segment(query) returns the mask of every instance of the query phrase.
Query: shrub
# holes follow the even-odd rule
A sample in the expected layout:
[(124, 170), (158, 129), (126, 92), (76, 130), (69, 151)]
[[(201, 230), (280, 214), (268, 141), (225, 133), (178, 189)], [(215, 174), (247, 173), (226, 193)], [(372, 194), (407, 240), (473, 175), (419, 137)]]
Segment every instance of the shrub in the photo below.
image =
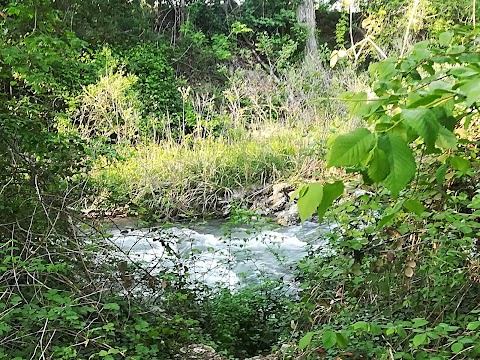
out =
[(135, 76), (131, 75), (125, 75), (121, 70), (115, 73), (109, 72), (105, 76), (101, 76), (97, 83), (89, 85), (85, 88), (79, 100), (79, 105), (75, 122), (81, 134), (87, 138), (110, 138), (116, 142), (132, 142), (138, 134), (138, 130), (140, 121), (140, 106), (137, 93), (132, 89), (137, 80)]
[(282, 284), (268, 281), (263, 284), (242, 288), (234, 292), (224, 289), (211, 297), (204, 300), (202, 305), (203, 311), (201, 325), (205, 332), (221, 351), (237, 357), (253, 356), (271, 349), (279, 340), (281, 336), (285, 336), (290, 330), (289, 312), (290, 302), (285, 295), (286, 290)]
[[(477, 358), (480, 352), (478, 293), (480, 289), (478, 273), (479, 256), (476, 237), (480, 227), (478, 220), (480, 206), (478, 190), (475, 186), (479, 178), (478, 153), (477, 104), (480, 100), (478, 88), (478, 29), (456, 28), (440, 34), (438, 41), (417, 43), (408, 57), (401, 59), (388, 59), (370, 67), (373, 94), (347, 94), (351, 112), (360, 116), (373, 126), (334, 137), (330, 142), (327, 165), (344, 166), (362, 173), (366, 193), (346, 200), (333, 211), (335, 221), (340, 225), (330, 236), (334, 254), (327, 258), (317, 258), (303, 267), (310, 282), (310, 293), (304, 300), (316, 316), (311, 319), (314, 329), (301, 339), (300, 346), (303, 350), (312, 342), (333, 357), (342, 351), (360, 353), (362, 357), (416, 359)], [(301, 217), (308, 217), (316, 210), (323, 215), (325, 198), (332, 199), (331, 184), (323, 185), (316, 183), (302, 189), (298, 204)]]
[[(125, 68), (128, 72), (136, 77), (137, 81), (131, 87), (138, 93), (142, 103), (140, 129), (146, 139), (151, 139), (154, 130), (158, 133), (162, 133), (163, 129), (167, 127), (164, 122), (169, 122), (168, 126), (172, 129), (179, 129), (182, 122), (185, 118), (185, 111), (188, 106), (183, 99), (179, 89), (185, 84), (176, 77), (174, 68), (170, 65), (172, 61), (171, 56), (171, 50), (166, 44), (143, 43), (125, 50), (119, 50), (120, 55), (125, 64)], [(162, 127), (155, 125), (164, 123)]]

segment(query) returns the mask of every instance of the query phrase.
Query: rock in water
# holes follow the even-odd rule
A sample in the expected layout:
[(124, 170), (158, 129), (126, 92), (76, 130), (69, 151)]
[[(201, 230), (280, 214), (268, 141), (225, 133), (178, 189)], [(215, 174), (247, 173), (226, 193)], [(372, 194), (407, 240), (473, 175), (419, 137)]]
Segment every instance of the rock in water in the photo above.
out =
[(300, 221), (297, 205), (295, 203), (291, 203), (289, 207), (285, 210), (278, 213), (276, 217), (277, 219), (277, 223), (282, 226), (290, 226), (298, 224)]

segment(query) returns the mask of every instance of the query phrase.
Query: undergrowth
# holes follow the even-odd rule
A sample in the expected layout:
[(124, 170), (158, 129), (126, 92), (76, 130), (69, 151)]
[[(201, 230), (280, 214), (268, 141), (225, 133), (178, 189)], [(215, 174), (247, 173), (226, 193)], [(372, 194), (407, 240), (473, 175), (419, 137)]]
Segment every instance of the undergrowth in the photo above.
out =
[[(333, 220), (340, 225), (329, 236), (333, 256), (311, 256), (300, 267), (306, 292), (304, 297), (305, 311), (299, 318), (299, 327), (311, 327), (298, 343), (307, 359), (330, 358), (345, 356), (361, 359), (477, 359), (480, 355), (479, 258), (478, 235), (480, 230), (479, 155), (479, 129), (478, 104), (480, 100), (479, 83), (478, 28), (457, 27), (439, 34), (439, 39), (417, 43), (406, 58), (391, 58), (370, 66), (372, 94), (361, 93), (345, 95), (351, 102), (351, 113), (361, 116), (370, 125), (331, 139), (326, 166), (343, 166), (362, 175), (363, 183), (356, 183), (357, 194), (332, 209)], [(325, 205), (343, 193), (343, 183), (330, 184), (315, 183), (300, 191), (298, 204), (301, 217), (307, 217), (317, 210), (323, 216)]]
[[(108, 1), (109, 10), (94, 1), (59, 2), (52, 0), (3, 1), (0, 11), (0, 273), (0, 359), (172, 359), (186, 344), (207, 342), (226, 355), (243, 357), (265, 351), (280, 340), (298, 343), (299, 356), (309, 359), (478, 359), (480, 355), (479, 165), (480, 60), (476, 2), (472, 2), (474, 29), (451, 28), (433, 41), (418, 42), (409, 56), (373, 64), (369, 69), (376, 79), (367, 90), (361, 75), (348, 69), (329, 71), (319, 62), (292, 63), (302, 53), (293, 10), (274, 5), (269, 12), (285, 17), (279, 21), (264, 16), (265, 12), (252, 1), (244, 1), (245, 24), (237, 22), (211, 37), (186, 26), (177, 29), (177, 8), (162, 3), (158, 12), (144, 1)], [(127, 205), (135, 212), (164, 217), (191, 217), (219, 209), (240, 188), (252, 188), (281, 180), (299, 182), (305, 177), (322, 179), (326, 140), (332, 128), (342, 132), (357, 128), (360, 117), (366, 121), (365, 127), (332, 139), (326, 164), (360, 172), (365, 180), (360, 193), (342, 201), (329, 215), (336, 226), (329, 235), (329, 253), (312, 251), (297, 270), (301, 301), (291, 303), (282, 287), (268, 283), (236, 290), (212, 289), (197, 281), (193, 285), (180, 255), (151, 265), (127, 260), (107, 235), (98, 230), (94, 221), (87, 224), (92, 232), (83, 235), (81, 224), (87, 221), (79, 211), (87, 206), (105, 208)], [(306, 219), (317, 209), (320, 217), (344, 189), (340, 182), (301, 187), (298, 206)], [(384, 41), (399, 28), (395, 20), (386, 32), (376, 26), (396, 17), (381, 12), (362, 23), (369, 35), (383, 34)], [(194, 89), (176, 75), (214, 70), (211, 83)], [(437, 15), (427, 32), (455, 22)], [(155, 28), (163, 35), (171, 25), (173, 43), (150, 31)], [(102, 40), (111, 43), (115, 53), (100, 50)], [(335, 56), (357, 54), (354, 46), (348, 51), (339, 48)], [(407, 28), (418, 17), (415, 0)], [(345, 105), (337, 95), (349, 89)], [(348, 27), (337, 27), (339, 41)], [(176, 17), (163, 22), (164, 10)], [(346, 120), (347, 108), (358, 117)], [(412, 38), (406, 34), (401, 54)], [(158, 267), (158, 273), (151, 272), (149, 266)]]

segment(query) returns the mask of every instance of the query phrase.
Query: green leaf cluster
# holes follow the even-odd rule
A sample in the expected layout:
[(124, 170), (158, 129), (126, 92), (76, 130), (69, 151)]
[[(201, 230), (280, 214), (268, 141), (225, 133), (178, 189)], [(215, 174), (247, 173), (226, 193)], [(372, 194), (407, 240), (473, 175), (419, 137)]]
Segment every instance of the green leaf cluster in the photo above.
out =
[[(327, 158), (327, 165), (350, 167), (362, 173), (365, 181), (382, 185), (388, 189), (393, 196), (397, 196), (415, 177), (417, 167), (415, 157), (422, 155), (434, 154), (439, 155), (445, 152), (455, 150), (459, 141), (453, 130), (461, 128), (467, 132), (480, 100), (480, 93), (477, 88), (480, 81), (480, 57), (475, 55), (478, 51), (478, 30), (470, 30), (456, 27), (455, 32), (441, 33), (439, 42), (427, 41), (416, 44), (409, 55), (401, 59), (392, 58), (371, 65), (369, 71), (372, 77), (372, 93), (346, 94), (344, 99), (350, 103), (351, 116), (360, 116), (369, 127), (358, 129), (348, 134), (338, 136), (330, 141), (330, 148)], [(453, 159), (455, 165), (466, 170), (468, 165)]]

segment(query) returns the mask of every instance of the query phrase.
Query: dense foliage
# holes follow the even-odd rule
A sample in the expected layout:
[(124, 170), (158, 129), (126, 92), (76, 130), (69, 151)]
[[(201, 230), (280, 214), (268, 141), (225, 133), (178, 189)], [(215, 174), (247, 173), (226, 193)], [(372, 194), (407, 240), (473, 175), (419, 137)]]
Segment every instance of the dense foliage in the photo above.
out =
[[(330, 26), (317, 56), (303, 61), (306, 29), (296, 21), (298, 1), (236, 1), (10, 0), (0, 3), (0, 359), (172, 359), (185, 344), (204, 341), (228, 356), (243, 358), (267, 352), (281, 341), (296, 344), (289, 355), (309, 358), (406, 359), (463, 359), (480, 357), (479, 175), (480, 29), (461, 25), (475, 21), (477, 2), (387, 1), (345, 2), (339, 12), (322, 3), (318, 11)], [(238, 190), (254, 193), (280, 180), (298, 184), (308, 181), (294, 193), (302, 221), (314, 214), (332, 224), (328, 252), (312, 252), (295, 269), (301, 293), (288, 297), (282, 283), (265, 279), (240, 289), (212, 288), (192, 280), (176, 251), (166, 246), (169, 257), (154, 274), (119, 250), (92, 215), (106, 210), (158, 220), (228, 213), (231, 227), (240, 223), (233, 210), (237, 209), (242, 222), (258, 222), (258, 215), (231, 205)], [(361, 68), (369, 66), (370, 83), (365, 85)], [(342, 167), (344, 171), (326, 171), (325, 167)]]
[[(301, 349), (318, 340), (323, 352), (353, 351), (363, 358), (380, 358), (425, 359), (476, 358), (480, 354), (478, 293), (479, 289), (478, 272), (479, 193), (476, 185), (479, 177), (478, 156), (478, 120), (477, 103), (480, 99), (477, 89), (479, 81), (478, 30), (454, 28), (448, 32), (441, 33), (438, 40), (417, 43), (408, 57), (400, 59), (392, 58), (370, 66), (373, 94), (359, 93), (346, 95), (352, 113), (363, 117), (370, 128), (362, 128), (331, 139), (327, 166), (346, 166), (362, 174), (364, 184), (378, 184), (382, 186), (345, 202), (335, 210), (335, 219), (342, 227), (332, 235), (336, 258), (323, 257), (307, 260), (303, 266), (313, 284), (314, 298), (326, 304), (311, 321), (317, 330), (307, 333), (300, 342)], [(333, 197), (342, 194), (332, 186), (312, 184), (300, 192), (299, 208), (306, 218), (318, 208), (319, 216), (324, 214), (322, 196)], [(308, 300), (310, 306), (320, 306)]]

